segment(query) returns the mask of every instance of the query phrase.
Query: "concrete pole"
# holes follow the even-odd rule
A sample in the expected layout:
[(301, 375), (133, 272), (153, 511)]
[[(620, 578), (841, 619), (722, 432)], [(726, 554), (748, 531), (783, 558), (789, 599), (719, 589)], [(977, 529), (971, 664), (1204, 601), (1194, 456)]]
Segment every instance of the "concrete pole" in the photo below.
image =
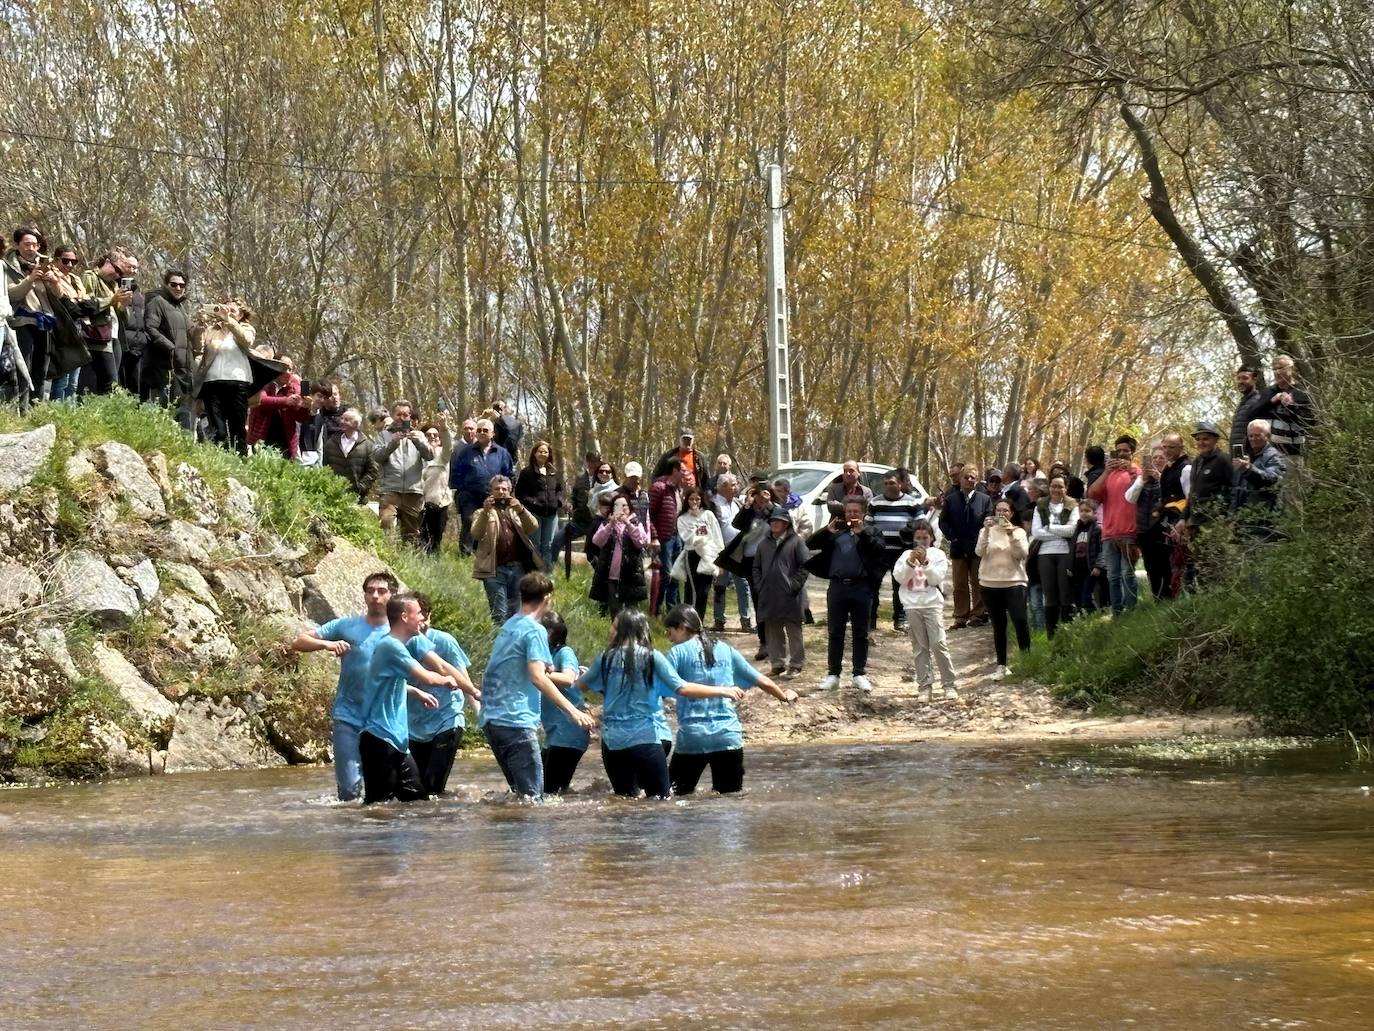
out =
[(781, 165), (768, 165), (767, 258), (767, 369), (769, 396), (771, 457), (775, 469), (792, 461), (790, 362), (785, 264), (784, 217)]

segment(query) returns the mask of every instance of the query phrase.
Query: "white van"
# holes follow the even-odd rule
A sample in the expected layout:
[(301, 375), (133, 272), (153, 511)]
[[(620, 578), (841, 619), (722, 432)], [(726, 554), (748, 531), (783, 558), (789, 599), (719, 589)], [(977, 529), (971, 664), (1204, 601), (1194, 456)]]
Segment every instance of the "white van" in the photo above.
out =
[[(819, 529), (827, 524), (831, 517), (826, 507), (826, 495), (831, 485), (842, 478), (843, 464), (807, 461), (794, 461), (770, 472), (767, 479), (770, 484), (779, 477), (789, 479), (793, 492), (799, 494), (811, 517), (813, 528)], [(860, 462), (860, 481), (876, 495), (882, 495), (882, 483), (884, 477), (894, 466)], [(912, 491), (921, 502), (928, 496), (920, 482), (912, 477)]]

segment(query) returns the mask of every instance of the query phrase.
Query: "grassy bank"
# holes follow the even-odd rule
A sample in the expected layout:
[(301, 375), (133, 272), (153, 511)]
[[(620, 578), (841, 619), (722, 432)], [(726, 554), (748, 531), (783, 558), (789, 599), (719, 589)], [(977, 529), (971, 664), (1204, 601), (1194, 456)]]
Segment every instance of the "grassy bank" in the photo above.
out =
[(1321, 431), (1303, 469), (1291, 472), (1289, 505), (1280, 522), (1284, 540), (1262, 545), (1217, 528), (1199, 542), (1200, 562), (1212, 573), (1197, 591), (1166, 605), (1143, 606), (1117, 620), (1082, 619), (1060, 632), (1053, 643), (1042, 641), (1014, 664), (1015, 672), (1051, 685), (1062, 698), (1085, 707), (1163, 707), (1179, 709), (1228, 704), (1258, 717), (1268, 731), (1286, 734), (1353, 734), (1367, 738), (1374, 730), (1374, 668), (1367, 655), (1374, 638), (1374, 592), (1367, 566), (1374, 544), (1374, 384), (1368, 374), (1346, 376), (1322, 412)]

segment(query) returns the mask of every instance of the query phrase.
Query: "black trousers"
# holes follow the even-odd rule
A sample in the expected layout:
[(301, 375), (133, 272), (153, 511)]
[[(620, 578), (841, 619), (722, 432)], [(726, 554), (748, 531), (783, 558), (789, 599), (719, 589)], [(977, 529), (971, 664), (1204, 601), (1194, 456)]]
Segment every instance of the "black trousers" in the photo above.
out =
[[(895, 580), (889, 577), (883, 579), (891, 585), (891, 602), (894, 622), (894, 626), (899, 628), (905, 624), (905, 614), (904, 607), (900, 599), (899, 588)], [(873, 598), (870, 611), (870, 628), (876, 628), (878, 624), (880, 603), (882, 590), (880, 585), (873, 593)], [(895, 566), (899, 558), (905, 553), (900, 549), (894, 551), (889, 549), (886, 553), (886, 567), (890, 569)]]
[(997, 664), (1007, 666), (1008, 646), (1007, 624), (1009, 619), (1015, 630), (1019, 650), (1023, 652), (1031, 648), (1031, 638), (1027, 616), (1027, 588), (1022, 585), (1010, 587), (990, 587), (983, 585), (982, 594), (992, 623)]
[(32, 388), (30, 396), (33, 401), (42, 400), (47, 396), (43, 393), (43, 383), (48, 377), (48, 369), (50, 353), (49, 333), (32, 326), (20, 326), (15, 328), (16, 337), (20, 353), (28, 370)]
[(615, 794), (625, 797), (636, 797), (641, 789), (651, 798), (667, 798), (672, 791), (664, 749), (658, 743), (637, 745), (617, 750), (607, 749), (603, 744), (601, 752), (604, 767)]
[(204, 405), (206, 418), (209, 424), (209, 440), (237, 451), (241, 454), (246, 454), (246, 425), (250, 384), (236, 381), (217, 381), (206, 381), (201, 387), (200, 398)]
[(81, 395), (91, 394), (101, 396), (110, 394), (118, 378), (117, 355), (112, 351), (92, 351), (89, 363), (82, 367), (78, 379), (78, 390)]
[(839, 677), (843, 662), (846, 624), (852, 624), (852, 649), (853, 663), (852, 674), (856, 676), (865, 674), (869, 645), (870, 618), (876, 592), (872, 584), (865, 580), (847, 582), (831, 578), (827, 591), (827, 629), (828, 635), (827, 674)]
[(425, 551), (431, 553), (438, 553), (447, 523), (451, 506), (439, 506), (426, 503), (422, 511), (420, 533), (420, 542)]
[(697, 572), (701, 559), (696, 553), (689, 553), (687, 560), (689, 576), (684, 586), (689, 595), (687, 600), (704, 622), (708, 619), (711, 586), (714, 576), (710, 574), (701, 574)]
[(136, 396), (140, 396), (141, 370), (142, 353), (135, 354), (125, 351), (121, 358), (118, 373), (118, 382), (123, 389)]
[(1038, 555), (1036, 560), (1044, 601), (1045, 622), (1047, 635), (1052, 638), (1061, 622), (1067, 622), (1071, 615), (1074, 598), (1071, 583), (1071, 569), (1073, 557), (1070, 553)]
[(560, 746), (552, 746), (545, 749), (542, 754), (544, 770), (544, 794), (560, 794), (569, 788), (572, 778), (585, 750)]
[(1141, 551), (1152, 595), (1156, 601), (1168, 600), (1173, 596), (1171, 591), (1173, 548), (1173, 544), (1166, 538), (1161, 530), (1152, 530), (1140, 538)]
[(410, 740), (410, 753), (417, 768), (421, 788), (429, 795), (444, 795), (454, 761), (461, 744), (462, 729), (456, 727), (439, 734), (427, 741)]
[(694, 793), (702, 773), (709, 764), (711, 770), (713, 790), (718, 793), (736, 793), (742, 790), (744, 773), (743, 748), (696, 754), (674, 753), (669, 766), (669, 775), (674, 795), (685, 795)]
[(360, 736), (359, 746), (364, 788), (364, 805), (396, 799), (403, 801), (423, 800), (428, 796), (421, 782), (416, 762), (410, 753), (398, 751), (391, 744), (365, 731)]

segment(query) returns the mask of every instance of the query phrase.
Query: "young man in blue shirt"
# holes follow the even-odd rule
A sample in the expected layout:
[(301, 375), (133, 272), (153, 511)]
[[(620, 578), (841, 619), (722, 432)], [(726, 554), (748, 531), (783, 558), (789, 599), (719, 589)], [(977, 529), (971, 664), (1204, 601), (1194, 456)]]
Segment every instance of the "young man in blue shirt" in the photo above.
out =
[(390, 572), (381, 571), (368, 575), (363, 584), (365, 610), (361, 613), (331, 620), (311, 632), (302, 632), (289, 647), (298, 652), (328, 651), (341, 660), (338, 684), (332, 710), (332, 746), (338, 799), (349, 802), (362, 796), (363, 781), (359, 745), (363, 722), (362, 706), (373, 644), (388, 630), (387, 604), (400, 587), (396, 579)]
[(406, 644), (413, 658), (436, 672), (452, 677), (460, 688), (456, 691), (433, 685), (431, 693), (440, 701), (437, 709), (429, 709), (414, 693), (408, 697), (409, 749), (419, 771), (421, 784), (429, 795), (445, 794), (448, 779), (465, 730), (464, 695), (470, 698), (475, 711), (480, 712), (480, 694), (473, 685), (467, 673), (471, 660), (453, 636), (431, 625), (432, 604), (427, 596), (417, 592), (415, 596), (422, 612), (421, 632)]
[(438, 687), (458, 688), (455, 677), (430, 671), (417, 662), (405, 645), (421, 631), (423, 619), (419, 604), (413, 594), (397, 594), (386, 604), (390, 631), (373, 644), (363, 706), (364, 720), (359, 742), (364, 784), (364, 804), (392, 800), (411, 801), (428, 797), (420, 781), (415, 761), (408, 751), (409, 735), (407, 696), (414, 695), (425, 708), (434, 709), (440, 704), (433, 695), (411, 685), (410, 681)]
[(595, 725), (594, 720), (568, 700), (546, 674), (553, 668), (547, 633), (539, 619), (550, 606), (554, 583), (544, 573), (532, 572), (519, 579), (521, 610), (505, 622), (497, 637), (482, 679), (482, 708), (478, 721), (512, 791), (525, 798), (540, 799), (544, 788), (539, 734), (541, 723), (541, 696), (563, 711), (573, 725), (589, 730)]

